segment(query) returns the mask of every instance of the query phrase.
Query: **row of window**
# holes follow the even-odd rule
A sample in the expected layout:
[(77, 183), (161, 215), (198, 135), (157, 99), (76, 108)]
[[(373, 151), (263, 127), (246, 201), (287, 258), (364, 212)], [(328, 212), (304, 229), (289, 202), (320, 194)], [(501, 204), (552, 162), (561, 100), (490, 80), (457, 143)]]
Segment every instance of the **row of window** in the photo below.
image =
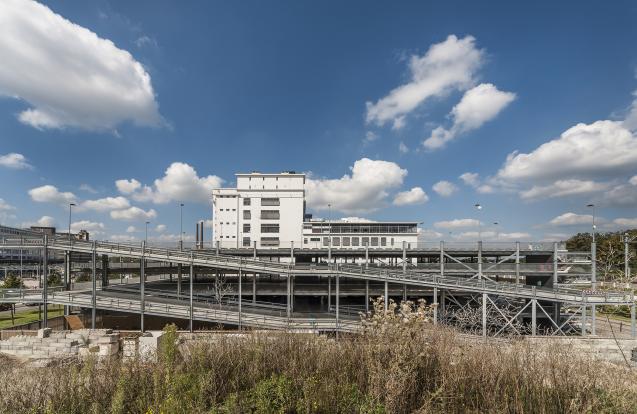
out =
[[(279, 210), (261, 210), (260, 215), (260, 219), (265, 220), (276, 220), (280, 219), (280, 214)], [(251, 211), (249, 210), (244, 210), (243, 213), (243, 219), (246, 220), (250, 220), (251, 218)]]
[[(343, 246), (344, 247), (353, 247), (363, 246), (379, 247), (377, 246), (386, 247), (388, 241), (386, 237), (332, 237), (332, 246), (337, 247)], [(323, 246), (329, 246), (330, 237), (323, 237), (322, 242)], [(309, 242), (320, 242), (322, 238), (309, 238)], [(390, 246), (394, 246), (394, 237), (389, 239)], [(308, 238), (304, 238), (304, 244), (308, 244)]]
[(405, 233), (416, 233), (418, 228), (414, 225), (402, 225), (380, 224), (335, 225), (330, 226), (329, 224), (311, 225), (304, 225), (304, 229), (307, 230), (311, 229), (311, 233), (329, 233), (336, 234), (340, 233), (344, 234), (359, 233), (365, 233), (380, 234), (384, 233), (388, 234)]
[[(261, 198), (261, 205), (264, 206), (279, 206), (280, 202), (279, 198)], [(249, 198), (243, 198), (243, 205), (246, 206), (250, 206), (251, 204), (251, 199)]]
[[(279, 233), (279, 224), (262, 224), (261, 227), (261, 233)], [(249, 224), (243, 224), (243, 233), (250, 233), (251, 231), (251, 225)]]
[[(278, 237), (261, 237), (260, 242), (261, 242), (261, 246), (268, 247), (275, 247), (280, 245), (280, 242)], [(251, 241), (250, 237), (244, 237), (242, 243), (243, 247), (251, 247)]]

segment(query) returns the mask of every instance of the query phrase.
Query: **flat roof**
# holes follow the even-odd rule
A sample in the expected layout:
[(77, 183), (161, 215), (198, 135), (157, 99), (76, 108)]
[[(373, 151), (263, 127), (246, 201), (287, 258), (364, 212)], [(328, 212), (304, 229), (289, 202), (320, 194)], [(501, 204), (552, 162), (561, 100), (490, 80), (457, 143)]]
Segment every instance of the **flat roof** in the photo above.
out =
[(343, 225), (360, 224), (376, 225), (381, 224), (416, 225), (420, 223), (416, 221), (353, 221), (331, 220), (324, 220), (316, 219), (318, 220), (304, 221), (304, 224), (339, 224)]
[(305, 174), (303, 173), (290, 172), (268, 173), (253, 172), (249, 173), (235, 173), (235, 176), (305, 176)]

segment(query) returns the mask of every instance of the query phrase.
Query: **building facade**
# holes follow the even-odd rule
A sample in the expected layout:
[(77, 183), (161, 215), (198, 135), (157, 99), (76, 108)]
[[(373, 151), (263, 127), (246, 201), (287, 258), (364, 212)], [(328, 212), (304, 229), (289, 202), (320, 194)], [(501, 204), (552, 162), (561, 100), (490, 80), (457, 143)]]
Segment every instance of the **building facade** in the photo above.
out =
[(305, 175), (291, 171), (277, 174), (264, 174), (255, 172), (247, 174), (236, 174), (237, 188), (219, 188), (213, 190), (213, 217), (214, 245), (223, 248), (291, 248), (321, 249), (331, 247), (337, 249), (381, 249), (402, 248), (404, 242), (407, 248), (415, 248), (417, 244), (417, 222), (382, 222), (312, 219), (305, 212)]

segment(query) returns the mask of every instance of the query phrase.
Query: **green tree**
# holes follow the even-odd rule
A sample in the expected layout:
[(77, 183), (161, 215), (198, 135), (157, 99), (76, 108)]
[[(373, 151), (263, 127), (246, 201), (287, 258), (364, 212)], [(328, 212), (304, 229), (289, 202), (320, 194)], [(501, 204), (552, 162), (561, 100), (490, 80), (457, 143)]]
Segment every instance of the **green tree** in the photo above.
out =
[(17, 289), (25, 287), (22, 281), (17, 275), (13, 274), (8, 274), (4, 281), (2, 285), (3, 288), (8, 289)]

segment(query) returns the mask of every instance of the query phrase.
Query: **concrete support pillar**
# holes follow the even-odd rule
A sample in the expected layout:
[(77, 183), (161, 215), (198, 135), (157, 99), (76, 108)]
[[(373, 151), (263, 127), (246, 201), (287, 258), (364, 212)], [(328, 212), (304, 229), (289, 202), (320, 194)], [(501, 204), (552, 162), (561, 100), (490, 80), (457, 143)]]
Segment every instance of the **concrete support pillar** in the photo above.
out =
[(434, 286), (433, 293), (433, 321), (434, 325), (437, 325), (438, 321), (438, 288)]
[(190, 258), (190, 266), (189, 289), (189, 331), (193, 333), (193, 314), (194, 310), (193, 305), (193, 290), (194, 276), (193, 255), (191, 251)]
[(294, 241), (291, 241), (290, 250), (290, 262), (293, 266), (295, 264), (294, 251)]
[(291, 314), (290, 294), (290, 290), (291, 286), (290, 287), (291, 279), (291, 274), (289, 273), (287, 274), (286, 287), (286, 311), (288, 320), (288, 324)]
[(478, 279), (482, 279), (482, 241), (478, 241)]
[(92, 279), (91, 302), (91, 329), (96, 329), (96, 289), (97, 285), (96, 276), (96, 255), (97, 257), (96, 248), (96, 243), (94, 240), (92, 243), (92, 259), (91, 263), (92, 269)]
[(633, 292), (632, 297), (632, 303), (630, 307), (631, 321), (631, 338), (635, 339), (637, 336), (636, 314), (636, 308), (634, 294)]
[(145, 241), (142, 241), (142, 256), (140, 260), (140, 328), (141, 332), (145, 332), (144, 322), (145, 300), (145, 250), (146, 246)]
[(532, 310), (532, 336), (536, 336), (537, 334), (537, 301), (536, 299), (532, 299), (532, 304), (531, 302)]
[(218, 240), (216, 241), (216, 245), (215, 249), (216, 255), (219, 255), (220, 253), (220, 241)]
[(239, 328), (240, 332), (242, 329), (242, 269), (239, 269), (238, 278), (238, 291), (239, 301), (238, 305), (239, 315)]
[[(72, 266), (71, 257), (71, 251), (67, 251), (65, 254), (65, 264), (64, 279), (63, 283), (65, 292), (69, 290), (71, 278), (71, 264)], [(65, 305), (64, 308), (64, 315), (67, 316), (70, 314), (70, 307)]]
[(405, 284), (403, 284), (403, 295), (402, 300), (405, 301), (407, 300), (407, 285)]
[(109, 282), (109, 259), (107, 255), (102, 255), (101, 260), (101, 266), (102, 270), (101, 275), (102, 275), (101, 286), (104, 287), (108, 286)]
[(519, 284), (520, 274), (520, 242), (516, 242), (516, 246), (515, 267), (515, 281), (516, 285)]
[(553, 246), (553, 286), (556, 287), (558, 283), (558, 243), (554, 241)]
[(253, 241), (253, 259), (256, 259), (257, 257), (257, 241), (255, 241), (257, 240)]
[(625, 236), (624, 234), (624, 274), (625, 280), (629, 281), (630, 279), (629, 257), (629, 237), (627, 233)]
[(43, 282), (42, 280), (43, 288), (43, 320), (42, 325), (45, 329), (48, 325), (48, 236), (46, 235), (44, 236), (43, 259)]
[(597, 286), (596, 277), (597, 274), (596, 269), (596, 242), (592, 242), (591, 245), (591, 281), (593, 290), (595, 290)]
[(384, 307), (385, 313), (388, 309), (388, 284), (387, 279), (384, 283)]
[(331, 290), (331, 275), (329, 275), (327, 276), (328, 280), (328, 312), (332, 311), (331, 310), (331, 295), (332, 297)]
[(441, 313), (443, 316), (444, 317), (446, 310), (446, 291), (444, 290), (441, 291), (441, 296), (440, 305)]
[(171, 262), (169, 262), (169, 282), (171, 282), (172, 284), (173, 278), (173, 263)]
[(290, 310), (293, 314), (294, 310), (294, 291), (295, 277), (293, 276), (291, 277), (290, 286)]
[(402, 271), (404, 275), (406, 272), (407, 261), (406, 246), (406, 241), (403, 241), (402, 244)]
[(330, 264), (331, 266), (332, 260), (332, 238), (330, 233), (328, 240), (328, 264)]
[(369, 247), (366, 243), (365, 248), (365, 268), (367, 269), (369, 266)]
[(593, 304), (591, 306), (591, 333), (592, 335), (596, 335), (596, 306), (597, 305)]
[(368, 312), (369, 312), (369, 280), (365, 280), (365, 311)]
[(336, 323), (336, 336), (338, 339), (339, 329), (339, 318), (340, 298), (340, 288), (339, 277), (339, 273), (336, 273), (336, 298), (335, 296), (336, 304), (336, 319), (335, 317)]
[(582, 319), (581, 323), (582, 327), (581, 335), (584, 336), (586, 336), (586, 330), (587, 330), (586, 326), (588, 322), (587, 321), (587, 306), (585, 301), (582, 305)]
[(485, 337), (487, 336), (487, 294), (483, 292), (482, 299), (482, 336)]
[(256, 299), (257, 295), (256, 291), (257, 287), (257, 275), (255, 272), (253, 275), (253, 280), (252, 293), (253, 297), (252, 300), (253, 304), (256, 304)]
[(182, 289), (183, 266), (180, 262), (177, 266), (177, 295), (178, 301), (181, 297)]
[(440, 264), (440, 276), (444, 276), (444, 264), (445, 260), (444, 255), (444, 241), (440, 241), (440, 260), (439, 258)]

